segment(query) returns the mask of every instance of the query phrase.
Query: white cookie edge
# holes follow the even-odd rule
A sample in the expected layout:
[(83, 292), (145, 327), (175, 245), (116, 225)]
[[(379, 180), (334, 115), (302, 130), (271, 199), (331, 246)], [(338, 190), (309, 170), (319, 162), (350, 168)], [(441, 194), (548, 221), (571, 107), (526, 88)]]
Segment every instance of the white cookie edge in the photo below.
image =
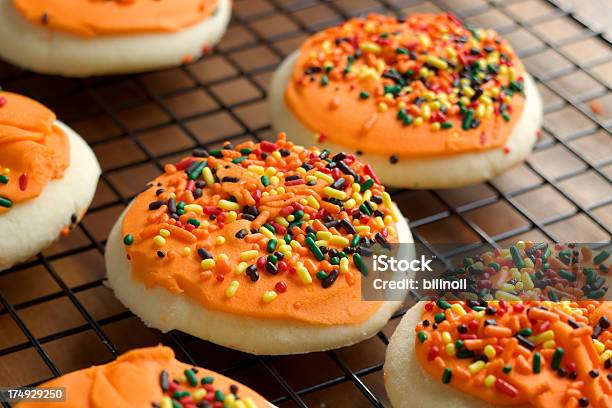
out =
[[(443, 157), (419, 158), (399, 158), (399, 162), (392, 165), (389, 161), (389, 156), (364, 152), (359, 158), (363, 162), (371, 164), (382, 183), (392, 187), (428, 189), (459, 187), (484, 181), (492, 178), (509, 168), (523, 161), (530, 153), (537, 139), (537, 133), (541, 125), (543, 115), (541, 98), (530, 74), (525, 74), (525, 84), (526, 102), (523, 110), (506, 144), (510, 152), (504, 153), (503, 147), (480, 152), (475, 152)], [(284, 94), (296, 60), (299, 54), (299, 50), (296, 50), (284, 60), (274, 74), (269, 89), (269, 111), (273, 129), (279, 132), (285, 132), (289, 140), (302, 145), (310, 145), (317, 142), (313, 138), (314, 132), (305, 127), (286, 105)], [(327, 149), (333, 152), (348, 151), (348, 148), (326, 141), (317, 145), (322, 149)]]
[(185, 56), (190, 55), (195, 60), (202, 55), (204, 45), (212, 46), (219, 42), (225, 32), (231, 16), (231, 0), (219, 0), (217, 11), (203, 21), (181, 31), (165, 33), (150, 33), (127, 35), (112, 35), (87, 38), (60, 31), (51, 31), (32, 23), (23, 17), (14, 7), (11, 0), (0, 0), (0, 57), (17, 66), (41, 73), (80, 77), (149, 71), (181, 65)]
[[(393, 314), (401, 305), (401, 301), (389, 301), (384, 303), (378, 311), (365, 322), (357, 325), (329, 326), (319, 326), (288, 320), (255, 318), (206, 309), (198, 302), (184, 295), (175, 295), (161, 287), (147, 288), (141, 283), (132, 278), (130, 262), (126, 259), (126, 253), (120, 231), (127, 208), (114, 226), (108, 238), (105, 257), (108, 283), (119, 300), (135, 314), (140, 317), (147, 326), (157, 328), (164, 332), (177, 329), (194, 336), (226, 347), (258, 355), (286, 355), (328, 350), (351, 345), (372, 337), (386, 324)], [(395, 209), (401, 220), (397, 223), (400, 242), (413, 242), (411, 233), (405, 218)]]
[(57, 239), (63, 229), (71, 224), (71, 218), (73, 214), (77, 215), (79, 221), (83, 217), (95, 194), (98, 180), (101, 172), (100, 167), (94, 153), (84, 140), (74, 130), (57, 120), (56, 125), (60, 127), (68, 137), (70, 146), (70, 165), (65, 171), (64, 176), (60, 179), (50, 181), (38, 197), (15, 205), (7, 212), (0, 215), (0, 230), (6, 239), (0, 239), (0, 270), (5, 270), (18, 263), (25, 261), (50, 245)]

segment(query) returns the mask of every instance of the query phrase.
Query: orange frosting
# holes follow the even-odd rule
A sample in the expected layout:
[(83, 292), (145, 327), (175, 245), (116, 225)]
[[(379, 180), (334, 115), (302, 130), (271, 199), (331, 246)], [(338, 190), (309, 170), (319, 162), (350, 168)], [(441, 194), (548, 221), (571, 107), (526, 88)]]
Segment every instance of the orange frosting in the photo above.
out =
[[(405, 21), (379, 15), (370, 15), (365, 19), (354, 19), (318, 33), (307, 40), (302, 46), (285, 93), (286, 104), (293, 114), (322, 141), (327, 140), (353, 150), (404, 157), (439, 156), (498, 148), (505, 144), (523, 108), (522, 85), (523, 68), (508, 43), (491, 30), (480, 30), (465, 26), (452, 15), (413, 14)], [(474, 66), (480, 67), (470, 83), (470, 69)], [(469, 110), (471, 119), (465, 119)]]
[(598, 408), (609, 407), (612, 402), (612, 388), (609, 377), (612, 352), (612, 332), (609, 325), (612, 314), (612, 303), (591, 301), (574, 303), (532, 302), (519, 303), (489, 302), (487, 308), (470, 307), (463, 302), (439, 302), (426, 304), (421, 322), (417, 326), (416, 355), (422, 367), (435, 379), (495, 405), (531, 405), (535, 407), (576, 407), (587, 402), (589, 406)]
[(49, 181), (63, 177), (65, 169), (70, 165), (69, 141), (61, 129), (55, 125), (56, 118), (55, 114), (37, 102), (23, 96), (3, 91), (0, 95), (0, 160), (0, 213), (5, 212), (14, 204), (37, 197)]
[(175, 32), (195, 24), (209, 17), (216, 10), (217, 0), (12, 0), (16, 8), (25, 18), (36, 24), (43, 25), (51, 29), (63, 31), (82, 36), (94, 36), (120, 34), (129, 34), (153, 32)]
[[(122, 355), (112, 362), (101, 366), (96, 366), (71, 373), (45, 383), (40, 387), (65, 387), (67, 400), (63, 403), (38, 401), (18, 403), (17, 408), (51, 408), (60, 406), (67, 408), (104, 408), (108, 407), (123, 408), (150, 408), (152, 403), (160, 403), (164, 395), (160, 383), (160, 377), (163, 370), (167, 371), (170, 380), (185, 378), (185, 370), (191, 370), (193, 367), (176, 360), (172, 349), (160, 346), (133, 350)], [(260, 408), (272, 406), (265, 399), (254, 391), (233, 381), (229, 378), (209, 370), (197, 368), (197, 379), (212, 375), (214, 379), (211, 385), (226, 395), (230, 394), (230, 386), (234, 385), (238, 386), (238, 395), (243, 400), (250, 400), (251, 406)], [(194, 390), (200, 387), (191, 387), (182, 379), (181, 389)]]
[[(370, 187), (365, 197), (384, 196), (385, 201), (377, 205), (380, 217), (358, 217), (348, 224), (360, 229), (347, 234), (346, 227), (329, 225), (328, 220), (351, 219), (348, 214), (358, 210), (354, 202), (350, 210), (328, 201), (329, 181), (324, 178), (344, 179), (343, 192), (349, 200), (353, 193), (353, 176), (324, 168), (332, 160), (319, 159), (319, 150), (296, 147), (282, 135), (277, 142), (257, 144), (246, 142), (232, 148), (219, 150), (207, 158), (186, 158), (174, 166), (168, 164), (165, 174), (153, 181), (148, 189), (137, 197), (127, 213), (123, 226), (133, 277), (149, 287), (160, 286), (176, 294), (183, 294), (197, 301), (207, 309), (260, 318), (288, 319), (312, 324), (331, 325), (359, 323), (367, 319), (380, 307), (381, 302), (360, 302), (360, 273), (354, 263), (360, 255), (349, 254), (335, 266), (330, 252), (319, 262), (306, 243), (306, 230), (310, 228), (318, 243), (323, 242), (330, 250), (343, 251), (356, 236), (373, 240), (376, 234), (386, 234), (388, 242), (397, 242), (392, 211), (387, 205), (390, 199), (384, 188), (371, 177), (371, 169), (348, 155), (345, 162)], [(273, 256), (276, 267), (257, 265), (258, 259)], [(201, 265), (202, 254), (213, 259), (215, 265)], [(294, 236), (289, 246), (284, 240), (288, 227)], [(300, 225), (288, 225), (296, 217), (303, 217)], [(206, 171), (215, 171), (215, 180), (207, 179)], [(245, 213), (254, 207), (258, 209), (257, 217)], [(207, 161), (207, 168), (197, 170), (196, 164)], [(180, 216), (172, 217), (172, 209), (176, 205)], [(303, 163), (313, 166), (308, 171), (301, 167)], [(333, 278), (320, 280), (322, 274)], [(181, 215), (180, 206), (186, 204), (185, 209)], [(238, 287), (232, 295), (232, 285)], [(205, 186), (200, 190), (195, 183)]]

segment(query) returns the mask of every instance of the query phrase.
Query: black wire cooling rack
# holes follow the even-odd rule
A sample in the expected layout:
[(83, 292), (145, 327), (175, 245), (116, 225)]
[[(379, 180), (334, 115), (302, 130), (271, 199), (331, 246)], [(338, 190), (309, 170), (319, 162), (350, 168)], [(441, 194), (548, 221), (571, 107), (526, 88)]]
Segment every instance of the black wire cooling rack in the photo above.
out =
[[(108, 231), (113, 218), (137, 193), (124, 184), (129, 175), (141, 170), (142, 186), (153, 173), (198, 145), (211, 147), (225, 140), (259, 139), (272, 134), (265, 115), (266, 83), (280, 60), (299, 45), (306, 35), (347, 18), (373, 11), (400, 14), (418, 11), (450, 11), (476, 25), (489, 26), (508, 36), (536, 80), (544, 97), (546, 114), (542, 138), (529, 161), (493, 181), (473, 187), (443, 191), (394, 190), (392, 195), (410, 221), (414, 237), (439, 256), (436, 241), (477, 242), (493, 245), (516, 239), (595, 242), (608, 239), (612, 233), (612, 155), (610, 151), (612, 115), (611, 71), (597, 68), (612, 62), (611, 41), (547, 0), (445, 0), (423, 1), (397, 0), (246, 0), (234, 2), (234, 15), (228, 34), (220, 46), (199, 62), (160, 73), (79, 80), (41, 76), (6, 66), (0, 67), (0, 81), (4, 89), (20, 92), (42, 101), (56, 111), (62, 119), (80, 130), (82, 123), (97, 119), (81, 133), (98, 153), (111, 144), (124, 143), (130, 148), (104, 165), (99, 196), (84, 220), (73, 233), (83, 238), (77, 245), (38, 255), (34, 260), (0, 273), (0, 319), (8, 317), (24, 338), (0, 349), (0, 374), (7, 378), (22, 365), (18, 358), (7, 358), (27, 350), (34, 352), (50, 372), (33, 382), (10, 385), (37, 385), (63, 372), (47, 345), (87, 332), (105, 349), (107, 358), (91, 360), (84, 354), (81, 366), (107, 361), (122, 352), (123, 338), (108, 334), (113, 324), (138, 324), (131, 313), (124, 310), (108, 316), (97, 317), (86, 295), (105, 285), (101, 277), (73, 286), (63, 274), (62, 261), (91, 252), (104, 253), (105, 239), (98, 230)], [(402, 315), (400, 311), (387, 328), (356, 352), (339, 350), (294, 357), (257, 357), (224, 349), (176, 331), (159, 337), (161, 342), (173, 348), (180, 359), (195, 365), (202, 365), (241, 379), (246, 368), (250, 373), (243, 379), (279, 406), (389, 406), (382, 385), (382, 357), (368, 358), (368, 347), (385, 350), (390, 332)], [(79, 313), (81, 324), (39, 336), (23, 316), (27, 310), (58, 300), (66, 301)], [(46, 278), (60, 290), (23, 300), (9, 302), (18, 286), (3, 287), (3, 278), (35, 268), (43, 268)], [(144, 135), (170, 126), (181, 135), (182, 147), (168, 151), (148, 142)], [(197, 96), (212, 108), (193, 109), (177, 108), (175, 100)], [(305, 384), (294, 380), (296, 370), (308, 377), (319, 371), (330, 371), (326, 379)], [(586, 57), (577, 51), (581, 40), (588, 48), (595, 42), (600, 55)], [(604, 113), (592, 108), (592, 100), (604, 101)], [(112, 127), (114, 134), (103, 137), (92, 136)], [(211, 367), (211, 355), (222, 354), (222, 359)], [(331, 397), (323, 392), (334, 389), (344, 397)], [(240, 98), (225, 92), (240, 87)], [(297, 367), (290, 376), (279, 361), (286, 367)], [(77, 353), (67, 345), (63, 353)], [(138, 347), (139, 338), (129, 344)], [(254, 384), (264, 382), (260, 389)]]

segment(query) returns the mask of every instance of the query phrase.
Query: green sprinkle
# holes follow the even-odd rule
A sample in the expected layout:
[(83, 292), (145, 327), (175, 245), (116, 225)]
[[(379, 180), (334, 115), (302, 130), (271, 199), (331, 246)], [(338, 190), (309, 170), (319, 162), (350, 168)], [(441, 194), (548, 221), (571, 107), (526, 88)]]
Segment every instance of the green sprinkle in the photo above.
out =
[(306, 237), (305, 242), (311, 251), (312, 253), (318, 261), (323, 261), (325, 257), (324, 255), (311, 237)]
[(508, 364), (509, 365), (505, 365), (502, 369), (502, 370), (505, 374), (509, 374), (512, 370), (512, 365)]
[(8, 177), (4, 175), (0, 175), (0, 183), (3, 184), (7, 184), (9, 182), (9, 178)]
[(276, 264), (278, 262), (278, 258), (277, 256), (272, 254), (267, 256), (267, 261), (271, 263)]
[(590, 292), (587, 294), (587, 298), (592, 299), (599, 299), (605, 295), (606, 294), (606, 290), (602, 288), (602, 289), (595, 290)]
[(447, 384), (450, 383), (452, 376), (452, 371), (450, 368), (446, 367), (443, 372), (442, 378), (442, 382), (443, 384)]
[(449, 129), (453, 127), (452, 122), (442, 122), (441, 124), (441, 128), (445, 129)]
[(132, 245), (134, 242), (134, 236), (130, 234), (126, 234), (128, 235), (125, 235), (123, 241), (125, 245)]
[(396, 116), (397, 120), (403, 120), (405, 118), (406, 114), (406, 112), (404, 108), (400, 109), (399, 109), (397, 114)]
[(464, 341), (460, 339), (458, 339), (455, 343), (455, 347), (457, 351), (463, 350), (464, 348)]
[(283, 239), (284, 239), (285, 243), (288, 244), (291, 242), (292, 238), (290, 234), (286, 234)]
[(224, 393), (220, 390), (216, 390), (215, 393), (215, 400), (221, 402), (223, 402), (225, 398), (225, 397)]
[(189, 218), (187, 222), (192, 225), (196, 227), (196, 228), (200, 226), (200, 221), (197, 219), (193, 218)]
[(493, 262), (487, 265), (491, 268), (498, 272), (501, 268), (501, 265), (497, 263)]
[(242, 156), (237, 158), (236, 158), (232, 160), (232, 163), (237, 164), (239, 164), (246, 159), (248, 158), (246, 156)]
[(413, 116), (408, 114), (403, 118), (403, 125), (409, 126), (408, 125), (412, 124), (413, 120)]
[(371, 212), (365, 204), (364, 202), (363, 204), (361, 204), (359, 208), (361, 212), (362, 212), (367, 215), (371, 215)]
[(3, 197), (0, 197), (0, 207), (9, 208), (11, 208), (13, 204), (12, 201), (7, 198)]
[(368, 270), (367, 266), (363, 261), (360, 254), (356, 253), (353, 256), (353, 260), (355, 264), (361, 273), (362, 275), (367, 277), (369, 271)]
[(541, 355), (539, 352), (535, 352), (533, 356), (532, 368), (534, 373), (539, 374), (541, 371)]
[(329, 82), (328, 76), (326, 75), (322, 75), (321, 80), (320, 82), (321, 86), (327, 86)]
[(190, 395), (189, 391), (175, 391), (172, 396), (173, 398), (178, 400), (188, 396)]
[(264, 225), (263, 223), (263, 227), (269, 230), (270, 232), (275, 233), (276, 231), (276, 229), (270, 224), (269, 223), (265, 223)]
[(509, 114), (505, 111), (504, 110), (501, 114), (503, 118), (506, 122), (509, 122), (511, 118), (510, 118)]
[(196, 374), (190, 369), (185, 369), (184, 372), (186, 378), (188, 382), (191, 386), (195, 386), (198, 384), (198, 380)]
[(328, 276), (326, 272), (322, 270), (321, 270), (316, 273), (316, 278), (320, 280), (323, 280), (327, 278)]
[(267, 246), (266, 248), (268, 253), (273, 253), (277, 246), (277, 240), (275, 239), (270, 239), (267, 244)]
[(207, 162), (205, 161), (200, 161), (193, 171), (189, 173), (188, 177), (190, 178), (188, 179), (194, 180), (201, 176), (203, 169), (207, 166)]
[(210, 150), (209, 153), (212, 156), (218, 158), (222, 158), (223, 156), (223, 154), (221, 150), (219, 149), (212, 149), (214, 150)]
[(402, 54), (406, 55), (410, 53), (409, 52), (407, 49), (401, 47), (397, 47), (399, 48), (396, 48), (396, 54)]
[(248, 155), (248, 154), (252, 153), (252, 149), (248, 148), (241, 148), (240, 151), (240, 153), (244, 155)]
[(442, 299), (438, 299), (436, 302), (436, 305), (441, 309), (445, 310), (451, 308), (451, 304), (448, 302)]
[(360, 185), (360, 192), (362, 193), (370, 189), (374, 184), (375, 183), (373, 179), (371, 178), (370, 178)]
[(202, 385), (211, 384), (214, 382), (214, 377), (210, 376), (204, 376), (206, 377), (202, 378), (201, 383)]
[(298, 221), (302, 219), (304, 215), (304, 211), (300, 210), (298, 210), (293, 213), (295, 221)]
[(557, 347), (554, 353), (552, 358), (551, 367), (555, 370), (559, 369), (561, 362), (562, 359), (564, 355), (564, 349), (560, 347)]
[(469, 130), (471, 127), (473, 121), (474, 111), (473, 109), (468, 109), (465, 114), (463, 120), (462, 125), (462, 129), (465, 130)]
[(592, 268), (585, 268), (584, 271), (584, 273), (587, 279), (587, 283), (590, 284), (594, 282), (597, 278), (597, 274), (595, 270)]
[(354, 248), (355, 247), (359, 244), (361, 237), (359, 235), (355, 234), (352, 239), (350, 246)]
[(576, 276), (572, 273), (566, 270), (562, 269), (560, 271), (559, 269), (558, 275), (564, 279), (568, 280), (569, 281), (576, 281)]
[(175, 408), (183, 408), (183, 406), (180, 402), (175, 399), (172, 399), (172, 407)]
[(369, 98), (369, 93), (366, 91), (361, 91), (359, 94), (360, 99), (364, 99), (364, 100)]
[(528, 337), (532, 335), (532, 329), (530, 328), (523, 328), (516, 333), (525, 336), (523, 337)]
[(428, 337), (425, 331), (419, 331), (417, 335), (418, 338), (421, 343), (424, 343), (426, 341)]
[(475, 355), (474, 351), (472, 351), (467, 349), (463, 349), (456, 352), (456, 357), (462, 359), (470, 359), (474, 357)]
[(330, 263), (333, 265), (338, 265), (339, 263), (339, 257), (333, 257), (330, 259)]
[(270, 182), (268, 177), (264, 175), (265, 176), (261, 176), (261, 179), (260, 179), (263, 186), (265, 187), (269, 186)]
[(600, 264), (610, 257), (610, 253), (607, 251), (604, 250), (594, 257), (593, 262), (596, 264)]
[(519, 251), (519, 249), (515, 246), (511, 246), (510, 248), (510, 252), (514, 263), (516, 268), (520, 269), (524, 268), (524, 263)]
[(548, 292), (548, 296), (550, 300), (555, 302), (559, 301), (558, 297), (555, 290), (551, 288)]
[(445, 320), (445, 314), (443, 313), (437, 313), (436, 315), (435, 313), (434, 319), (436, 323), (440, 323)]

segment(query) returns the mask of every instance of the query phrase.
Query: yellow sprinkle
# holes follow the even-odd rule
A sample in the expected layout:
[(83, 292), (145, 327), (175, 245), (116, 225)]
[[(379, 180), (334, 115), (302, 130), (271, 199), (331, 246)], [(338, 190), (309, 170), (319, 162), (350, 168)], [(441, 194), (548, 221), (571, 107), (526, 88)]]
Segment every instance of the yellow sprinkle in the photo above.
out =
[(546, 331), (534, 336), (532, 336), (529, 338), (537, 344), (540, 344), (555, 338), (555, 335), (553, 330), (548, 330)]
[(512, 301), (518, 301), (522, 300), (519, 297), (512, 294), (504, 291), (502, 290), (498, 290), (495, 294), (495, 299), (501, 300)]
[(348, 238), (342, 236), (334, 235), (328, 241), (330, 245), (335, 245), (339, 246), (344, 247), (348, 246), (350, 242), (349, 242)]
[(292, 214), (291, 214), (287, 216), (286, 219), (289, 222), (293, 222), (295, 220), (295, 216)]
[(160, 229), (159, 234), (160, 235), (165, 238), (169, 237), (171, 232), (166, 229)]
[(496, 381), (496, 377), (493, 375), (487, 375), (484, 380), (485, 387), (492, 388)]
[(171, 398), (167, 396), (164, 396), (161, 401), (160, 407), (163, 408), (172, 408), (173, 406)]
[(555, 340), (548, 340), (542, 344), (543, 349), (551, 349), (556, 348), (556, 344)]
[(226, 223), (230, 223), (234, 222), (237, 218), (237, 213), (233, 210), (229, 212), (226, 217)]
[(306, 178), (305, 178), (307, 182), (316, 182), (317, 178), (316, 176), (312, 175), (307, 175)]
[(217, 245), (223, 245), (226, 241), (225, 237), (221, 236), (217, 236), (215, 239), (216, 246)]
[(359, 225), (361, 226), (356, 226), (355, 229), (358, 233), (369, 233), (371, 228), (367, 225)]
[(490, 345), (485, 346), (484, 351), (484, 353), (490, 361), (491, 360), (496, 356), (496, 351), (493, 347), (493, 346), (489, 344)]
[(201, 268), (205, 270), (210, 270), (214, 268), (215, 267), (215, 263), (214, 259), (205, 259), (201, 261)]
[(447, 343), (445, 347), (445, 351), (447, 355), (452, 356), (456, 355), (456, 351), (455, 344), (453, 343)]
[(291, 240), (290, 242), (290, 246), (295, 249), (296, 249), (301, 247), (301, 245), (298, 241), (294, 240)]
[(238, 210), (240, 209), (240, 205), (238, 203), (230, 201), (224, 199), (220, 199), (218, 203), (218, 207), (224, 210), (230, 211), (231, 210)]
[(328, 231), (317, 231), (316, 236), (317, 240), (328, 240), (332, 237), (332, 233)]
[(438, 122), (434, 122), (431, 126), (431, 130), (433, 131), (437, 131), (440, 130), (441, 126), (442, 125)]
[(199, 215), (203, 214), (203, 209), (201, 205), (195, 204), (188, 204), (184, 206), (185, 213), (186, 212), (192, 212)]
[(203, 170), (202, 175), (205, 182), (207, 186), (210, 186), (214, 184), (215, 182), (214, 177), (210, 168), (209, 167), (205, 167)]
[(486, 364), (483, 360), (478, 360), (468, 366), (468, 370), (472, 375), (476, 375), (477, 374), (485, 368)]
[(282, 226), (287, 227), (289, 226), (289, 223), (287, 219), (279, 216), (275, 218), (275, 221)]
[(465, 310), (461, 305), (457, 303), (453, 303), (451, 306), (451, 310), (455, 313), (461, 316), (467, 315)]
[(246, 168), (250, 171), (259, 175), (263, 175), (264, 173), (264, 169), (262, 166), (256, 165), (250, 165)]
[(245, 262), (239, 262), (241, 263), (237, 264), (234, 270), (234, 271), (236, 275), (240, 275), (243, 274), (248, 266), (249, 265)]
[(234, 394), (229, 393), (225, 395), (223, 403), (224, 403), (224, 406), (232, 407), (236, 400), (236, 398)]
[(264, 175), (271, 177), (277, 173), (277, 169), (273, 167), (267, 167), (265, 170)]
[(257, 257), (259, 253), (257, 250), (249, 250), (241, 252), (239, 257), (241, 261), (245, 261), (253, 259)]
[(272, 291), (266, 291), (263, 295), (262, 299), (265, 303), (269, 303), (276, 299), (278, 295), (276, 291), (270, 290)]
[(610, 358), (612, 358), (612, 351), (610, 348), (600, 355), (600, 361), (603, 362), (604, 362)]
[(450, 333), (448, 331), (444, 331), (442, 334), (442, 340), (444, 344), (447, 344), (451, 342), (452, 341), (452, 337)]
[(352, 198), (351, 198), (345, 202), (344, 205), (345, 208), (350, 210), (351, 209), (355, 207), (356, 203), (356, 201)]
[(153, 238), (154, 243), (159, 247), (163, 247), (166, 243), (166, 241), (164, 237), (160, 235), (158, 235)]
[(249, 397), (242, 399), (246, 406), (246, 408), (257, 408), (257, 406), (253, 400)]
[[(371, 199), (372, 195), (372, 190), (366, 190), (363, 194), (363, 201), (368, 201)], [(373, 207), (377, 204), (373, 202), (371, 204)]]
[(308, 204), (309, 205), (316, 210), (320, 209), (320, 205), (316, 199), (311, 195), (309, 195), (306, 199), (306, 200)]
[(323, 193), (328, 196), (334, 198), (344, 201), (346, 198), (346, 193), (343, 191), (332, 188), (328, 186), (323, 189)]
[(237, 400), (239, 401), (235, 401), (231, 408), (248, 408), (242, 400)]
[(261, 226), (258, 231), (268, 238), (269, 239), (275, 239), (275, 235), (268, 229), (263, 226)]
[(206, 395), (207, 393), (205, 389), (201, 388), (200, 388), (193, 392), (193, 394), (194, 400), (197, 402), (202, 400)]
[(183, 254), (184, 256), (188, 256), (191, 255), (192, 251), (190, 247), (184, 247), (183, 250)]
[(362, 195), (358, 192), (354, 192), (352, 196), (352, 197), (355, 201), (357, 206), (358, 205), (360, 204), (364, 201)]
[(419, 116), (420, 117), (416, 117), (413, 122), (413, 125), (418, 127), (419, 126), (423, 124), (423, 118)]
[(605, 349), (605, 345), (600, 341), (596, 339), (593, 339), (593, 343), (598, 353), (603, 353)]
[(331, 184), (335, 181), (334, 180), (330, 175), (323, 173), (319, 171), (316, 171), (314, 174), (317, 178), (322, 179), (330, 184)]
[(347, 273), (349, 269), (349, 262), (348, 258), (341, 258), (339, 264), (339, 272), (342, 274)]
[(362, 42), (360, 45), (360, 49), (364, 52), (369, 52), (377, 54), (381, 52), (382, 48), (377, 44), (372, 42)]
[(378, 104), (378, 108), (379, 112), (386, 112), (388, 110), (388, 106), (385, 102), (381, 102)]
[(226, 288), (225, 294), (227, 298), (231, 298), (235, 295), (237, 291), (239, 286), (239, 282), (237, 280), (233, 280), (230, 285)]
[(280, 246), (279, 251), (288, 257), (291, 256), (292, 252), (292, 248), (290, 245), (286, 244)]
[(303, 264), (302, 262), (298, 262), (296, 267), (296, 271), (298, 276), (304, 284), (311, 284), (312, 282), (312, 278), (309, 272)]
[[(280, 180), (279, 177), (275, 176), (271, 176), (270, 179), (270, 183), (275, 186), (279, 184)], [(277, 190), (278, 194), (279, 193), (281, 192)]]

